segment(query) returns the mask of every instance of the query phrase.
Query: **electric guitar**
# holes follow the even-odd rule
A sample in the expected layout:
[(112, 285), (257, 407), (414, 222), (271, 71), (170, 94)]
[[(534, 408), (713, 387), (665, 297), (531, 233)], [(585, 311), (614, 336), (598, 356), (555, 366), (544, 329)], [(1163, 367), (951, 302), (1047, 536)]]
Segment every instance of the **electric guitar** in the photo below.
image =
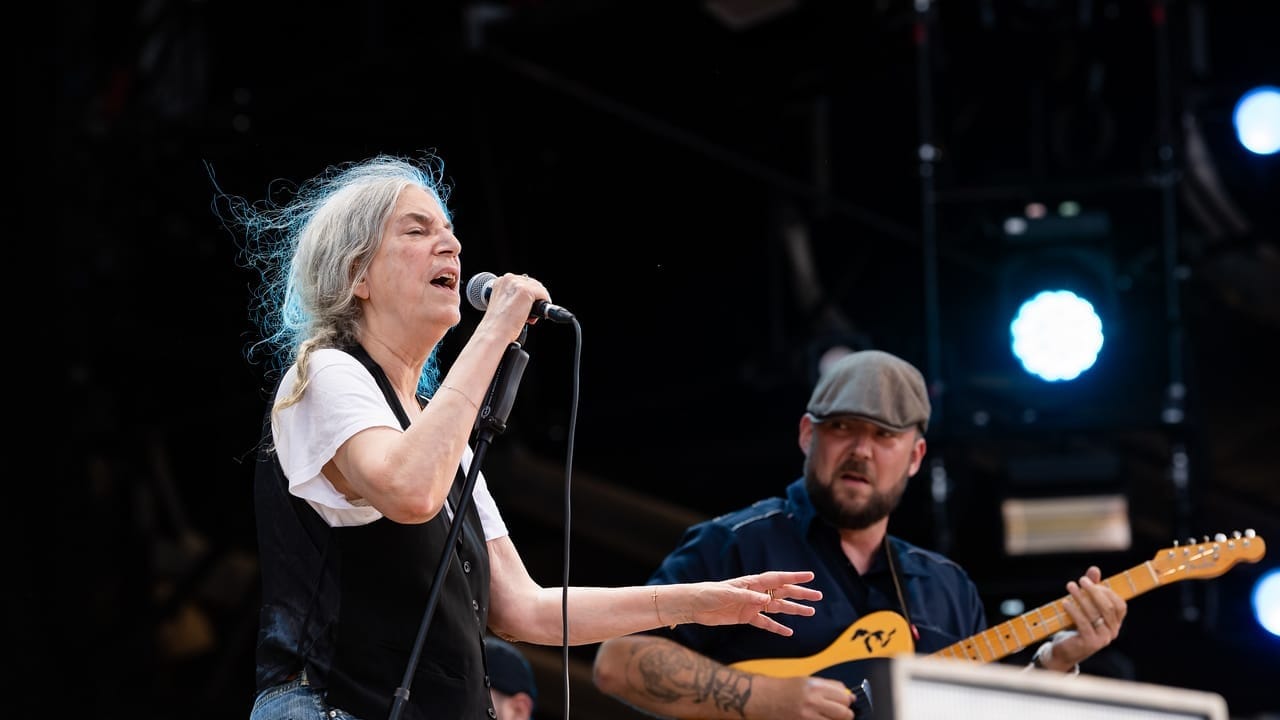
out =
[[(1176, 545), (1161, 550), (1150, 560), (1101, 581), (1125, 600), (1162, 586), (1185, 580), (1218, 577), (1239, 562), (1255, 563), (1265, 555), (1265, 541), (1251, 530), (1228, 537), (1222, 534), (1197, 544)], [(909, 626), (901, 615), (892, 611), (877, 611), (861, 617), (824, 650), (806, 657), (745, 660), (731, 665), (742, 671), (776, 677), (809, 676), (840, 664), (913, 652), (914, 646)], [(1017, 652), (1059, 631), (1075, 627), (1062, 604), (1066, 596), (933, 653), (929, 657), (964, 659), (979, 662), (992, 662)]]

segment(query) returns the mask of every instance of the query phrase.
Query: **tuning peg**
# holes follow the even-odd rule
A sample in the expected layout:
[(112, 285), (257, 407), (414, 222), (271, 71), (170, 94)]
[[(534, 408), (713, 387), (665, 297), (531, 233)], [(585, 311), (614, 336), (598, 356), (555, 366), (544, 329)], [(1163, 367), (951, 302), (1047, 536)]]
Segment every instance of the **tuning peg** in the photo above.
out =
[(1246, 529), (1244, 535), (1248, 538), (1254, 538), (1256, 535), (1255, 530), (1251, 529)]
[(1226, 534), (1221, 533), (1217, 533), (1214, 537), (1215, 542), (1223, 542), (1227, 540)]

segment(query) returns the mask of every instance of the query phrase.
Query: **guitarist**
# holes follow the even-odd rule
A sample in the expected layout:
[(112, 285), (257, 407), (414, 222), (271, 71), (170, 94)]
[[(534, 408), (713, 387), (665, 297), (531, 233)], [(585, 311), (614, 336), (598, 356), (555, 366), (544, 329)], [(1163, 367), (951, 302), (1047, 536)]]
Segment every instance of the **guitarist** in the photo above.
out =
[[(601, 644), (593, 667), (598, 689), (650, 714), (687, 719), (741, 718), (850, 718), (869, 707), (856, 691), (867, 673), (865, 663), (839, 661), (803, 676), (749, 672), (731, 666), (744, 660), (804, 658), (846, 645), (833, 643), (869, 613), (890, 609), (903, 617), (898, 630), (870, 627), (849, 637), (848, 657), (873, 655), (877, 648), (905, 647), (921, 653), (932, 653), (987, 629), (980, 593), (964, 570), (947, 558), (887, 534), (889, 518), (926, 454), (925, 439), (931, 408), (923, 376), (913, 365), (891, 354), (869, 349), (842, 357), (821, 376), (799, 423), (799, 445), (804, 455), (803, 477), (788, 485), (785, 496), (770, 498), (689, 528), (681, 542), (649, 579), (650, 583), (694, 582), (732, 577), (773, 567), (807, 567), (817, 572), (810, 586), (824, 593), (813, 617), (796, 617), (793, 636), (783, 637), (740, 626), (712, 627), (685, 625), (612, 639)], [(1063, 603), (1077, 630), (1059, 633), (1038, 648), (1033, 665), (1062, 672), (1078, 672), (1078, 663), (1113, 642), (1127, 611), (1125, 601), (1102, 583), (1099, 569), (1091, 566), (1082, 578), (1065, 584), (1070, 597)]]

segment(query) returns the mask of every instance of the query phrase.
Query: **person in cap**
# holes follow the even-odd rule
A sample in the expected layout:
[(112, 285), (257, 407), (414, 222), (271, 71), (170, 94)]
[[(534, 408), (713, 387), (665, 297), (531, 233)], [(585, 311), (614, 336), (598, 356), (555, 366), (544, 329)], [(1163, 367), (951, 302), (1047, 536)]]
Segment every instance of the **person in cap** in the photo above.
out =
[(495, 636), (489, 635), (484, 640), (491, 694), (497, 720), (528, 720), (532, 718), (537, 696), (536, 681), (529, 661), (517, 647)]
[[(824, 370), (799, 421), (799, 446), (804, 456), (803, 476), (788, 485), (784, 497), (772, 497), (693, 526), (651, 576), (649, 583), (685, 582), (727, 577), (765, 567), (804, 566), (817, 572), (811, 585), (825, 596), (813, 616), (796, 620), (792, 637), (782, 638), (740, 629), (687, 626), (664, 628), (605, 641), (598, 649), (592, 675), (598, 689), (647, 713), (680, 718), (849, 718), (873, 708), (861, 686), (874, 658), (910, 651), (931, 654), (986, 630), (984, 605), (968, 573), (948, 558), (888, 534), (889, 519), (925, 456), (931, 405), (923, 376), (912, 364), (885, 351), (867, 350), (847, 354)], [(1067, 582), (1066, 610), (1078, 631), (1063, 631), (1037, 649), (1032, 664), (1050, 670), (1078, 673), (1078, 663), (1115, 639), (1127, 610), (1125, 601), (1100, 581), (1099, 569), (1093, 566), (1077, 581)], [(742, 667), (734, 664), (762, 659), (767, 663)]]

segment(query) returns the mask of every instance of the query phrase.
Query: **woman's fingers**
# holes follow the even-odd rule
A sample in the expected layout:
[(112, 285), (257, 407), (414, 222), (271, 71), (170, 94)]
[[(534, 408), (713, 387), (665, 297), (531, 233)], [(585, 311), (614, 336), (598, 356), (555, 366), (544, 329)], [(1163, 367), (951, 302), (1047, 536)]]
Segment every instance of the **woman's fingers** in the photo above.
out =
[(763, 614), (758, 613), (748, 621), (754, 626), (774, 633), (783, 636), (790, 636), (794, 633), (790, 628)]

